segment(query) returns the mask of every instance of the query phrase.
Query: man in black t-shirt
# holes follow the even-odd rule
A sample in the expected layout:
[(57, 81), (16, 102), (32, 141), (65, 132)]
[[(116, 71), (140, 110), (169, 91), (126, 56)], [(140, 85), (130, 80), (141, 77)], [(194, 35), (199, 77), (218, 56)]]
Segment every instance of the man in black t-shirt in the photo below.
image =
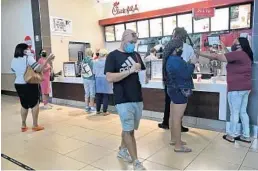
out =
[(105, 68), (105, 72), (108, 81), (113, 83), (114, 89), (114, 95), (116, 107), (118, 113), (120, 117), (121, 122), (123, 131), (122, 132), (122, 140), (118, 157), (128, 162), (133, 162), (134, 170), (146, 170), (143, 166), (139, 161), (137, 155), (137, 151), (136, 142), (134, 134), (134, 130), (138, 129), (140, 121), (142, 115), (143, 105), (142, 101), (143, 101), (141, 89), (141, 85), (139, 79), (138, 72), (141, 70), (145, 70), (145, 67), (143, 63), (139, 54), (134, 51), (137, 40), (137, 34), (131, 30), (127, 30), (123, 33), (121, 47), (118, 49), (112, 52), (107, 56)]

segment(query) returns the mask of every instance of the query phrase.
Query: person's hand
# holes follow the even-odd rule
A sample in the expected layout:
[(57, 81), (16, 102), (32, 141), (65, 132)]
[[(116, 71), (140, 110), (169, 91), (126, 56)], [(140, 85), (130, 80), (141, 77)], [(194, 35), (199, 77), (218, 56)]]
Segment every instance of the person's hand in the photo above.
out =
[(134, 63), (130, 69), (130, 71), (131, 73), (138, 72), (140, 71), (141, 67), (142, 66), (138, 63)]
[(55, 55), (51, 53), (48, 57), (48, 59), (47, 57), (48, 61), (51, 61), (55, 59)]
[(189, 61), (189, 63), (194, 64), (195, 65), (198, 61), (198, 60), (195, 56), (193, 59), (192, 57)]

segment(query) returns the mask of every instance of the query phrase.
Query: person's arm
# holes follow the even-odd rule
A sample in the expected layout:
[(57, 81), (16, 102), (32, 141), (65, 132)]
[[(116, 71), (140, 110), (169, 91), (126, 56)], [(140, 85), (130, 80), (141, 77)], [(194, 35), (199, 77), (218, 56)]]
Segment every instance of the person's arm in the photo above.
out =
[(26, 60), (28, 60), (27, 63), (28, 61), (28, 65), (30, 65), (32, 69), (36, 72), (38, 72), (38, 73), (43, 71), (47, 64), (51, 62), (50, 61), (54, 59), (56, 57), (52, 54), (51, 54), (47, 57), (46, 61), (41, 64), (40, 64), (37, 62), (36, 61), (33, 57), (34, 56), (28, 56)]
[(198, 55), (203, 57), (206, 58), (213, 60), (218, 60), (223, 62), (227, 62), (226, 56), (223, 54), (213, 54), (206, 52), (200, 52), (196, 51), (196, 55), (197, 53)]

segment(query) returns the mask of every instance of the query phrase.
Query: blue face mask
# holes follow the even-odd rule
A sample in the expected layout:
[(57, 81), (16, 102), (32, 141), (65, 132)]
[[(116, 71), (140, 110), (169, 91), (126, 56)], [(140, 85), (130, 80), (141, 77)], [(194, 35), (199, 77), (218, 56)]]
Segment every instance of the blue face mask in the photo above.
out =
[(124, 47), (124, 51), (127, 53), (133, 53), (135, 48), (135, 44), (131, 43), (126, 43)]

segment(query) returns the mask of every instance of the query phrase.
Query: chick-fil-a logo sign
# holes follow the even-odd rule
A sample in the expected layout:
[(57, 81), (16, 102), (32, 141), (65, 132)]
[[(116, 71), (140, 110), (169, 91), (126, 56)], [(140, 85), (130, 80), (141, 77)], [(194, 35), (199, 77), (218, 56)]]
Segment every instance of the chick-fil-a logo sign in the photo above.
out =
[(119, 6), (120, 2), (114, 2), (112, 12), (113, 15), (126, 14), (134, 13), (135, 11), (139, 11), (138, 5), (137, 4), (133, 5), (126, 6), (128, 7), (126, 8), (120, 8)]

